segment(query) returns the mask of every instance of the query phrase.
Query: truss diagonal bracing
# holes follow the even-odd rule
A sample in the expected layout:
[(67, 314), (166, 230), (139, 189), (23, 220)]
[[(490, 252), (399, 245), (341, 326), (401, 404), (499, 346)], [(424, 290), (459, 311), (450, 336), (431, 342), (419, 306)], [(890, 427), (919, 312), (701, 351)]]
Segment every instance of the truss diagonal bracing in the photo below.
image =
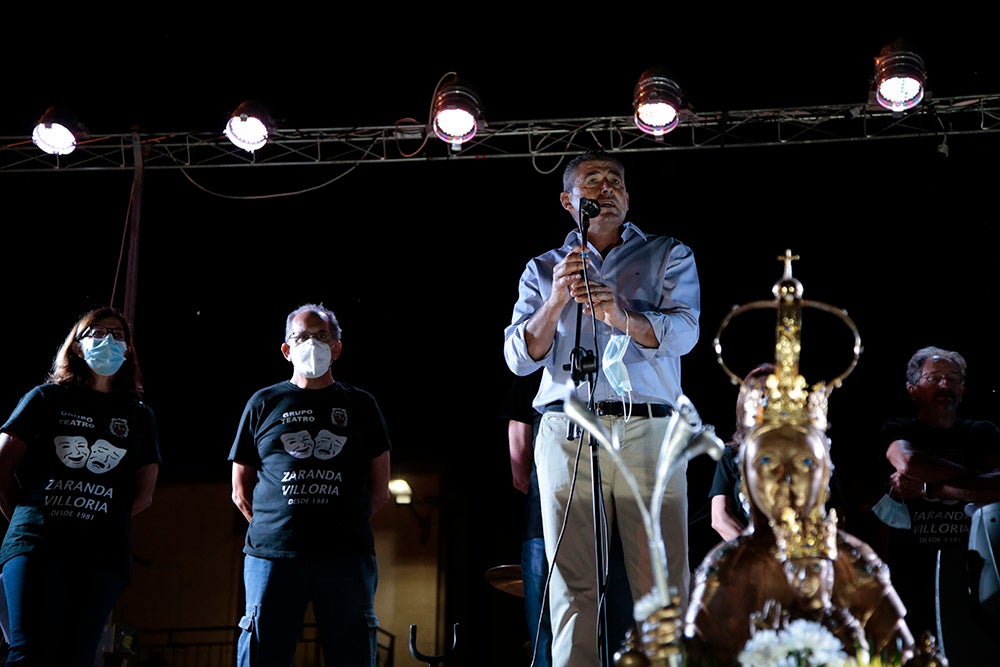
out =
[(429, 133), (427, 126), (412, 123), (354, 128), (279, 129), (273, 132), (265, 148), (251, 154), (233, 146), (221, 133), (189, 132), (133, 132), (81, 138), (74, 153), (64, 156), (45, 155), (26, 137), (0, 137), (0, 172), (109, 170), (158, 169), (203, 169), (327, 165), (537, 157), (567, 155), (598, 147), (613, 152), (685, 151), (900, 139), (916, 137), (991, 133), (1000, 131), (1000, 94), (929, 99), (911, 111), (893, 114), (873, 104), (712, 112), (683, 112), (679, 128), (659, 139), (638, 130), (630, 116), (515, 121), (486, 123), (472, 140), (455, 150)]

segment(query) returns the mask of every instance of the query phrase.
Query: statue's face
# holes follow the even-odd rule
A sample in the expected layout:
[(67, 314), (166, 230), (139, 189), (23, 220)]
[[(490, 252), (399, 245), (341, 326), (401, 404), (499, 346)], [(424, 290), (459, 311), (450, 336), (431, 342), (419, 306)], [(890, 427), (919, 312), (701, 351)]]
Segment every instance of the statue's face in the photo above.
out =
[(763, 426), (751, 432), (744, 442), (744, 465), (745, 481), (751, 500), (769, 519), (778, 520), (785, 508), (790, 508), (800, 517), (804, 517), (815, 507), (825, 502), (827, 493), (826, 488), (829, 478), (829, 461), (823, 435), (814, 429), (787, 424), (775, 426)]
[(833, 586), (834, 574), (834, 565), (832, 560), (816, 557), (806, 557), (786, 560), (783, 565), (786, 577), (789, 583), (798, 594), (800, 599), (807, 601), (814, 608), (821, 608), (830, 603), (830, 597)]

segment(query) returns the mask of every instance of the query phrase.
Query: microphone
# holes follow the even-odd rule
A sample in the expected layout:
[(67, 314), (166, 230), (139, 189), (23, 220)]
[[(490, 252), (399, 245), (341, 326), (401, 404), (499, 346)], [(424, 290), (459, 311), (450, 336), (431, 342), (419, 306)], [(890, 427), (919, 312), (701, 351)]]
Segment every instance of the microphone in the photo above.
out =
[(585, 198), (581, 198), (579, 202), (579, 207), (582, 214), (590, 218), (600, 215), (601, 206), (597, 200)]

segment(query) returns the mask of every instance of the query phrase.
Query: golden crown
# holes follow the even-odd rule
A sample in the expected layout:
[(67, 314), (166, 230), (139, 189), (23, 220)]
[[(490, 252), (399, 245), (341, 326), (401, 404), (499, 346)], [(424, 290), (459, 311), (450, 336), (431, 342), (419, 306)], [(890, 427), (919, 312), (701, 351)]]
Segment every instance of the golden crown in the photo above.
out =
[[(740, 384), (747, 393), (744, 405), (744, 426), (750, 427), (764, 423), (789, 423), (812, 426), (821, 430), (827, 429), (827, 405), (830, 392), (841, 385), (857, 364), (861, 351), (861, 341), (857, 328), (845, 311), (821, 302), (802, 299), (803, 286), (792, 274), (792, 261), (801, 259), (789, 249), (778, 260), (784, 262), (784, 273), (772, 289), (774, 300), (752, 302), (734, 307), (722, 322), (714, 341), (717, 360), (734, 384)], [(723, 360), (721, 338), (723, 332), (735, 316), (760, 308), (776, 308), (777, 314), (775, 353), (775, 372), (768, 376), (762, 388), (748, 386), (744, 379), (732, 372)], [(804, 307), (816, 308), (835, 315), (849, 327), (854, 335), (853, 358), (847, 369), (830, 381), (817, 383), (809, 390), (806, 380), (799, 372), (801, 344), (802, 311)]]

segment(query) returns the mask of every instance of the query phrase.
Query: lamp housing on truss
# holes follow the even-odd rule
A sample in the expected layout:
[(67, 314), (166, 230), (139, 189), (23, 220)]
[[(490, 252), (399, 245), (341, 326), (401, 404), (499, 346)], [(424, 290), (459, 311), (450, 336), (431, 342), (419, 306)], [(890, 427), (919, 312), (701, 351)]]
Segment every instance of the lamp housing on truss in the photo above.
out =
[(920, 55), (908, 49), (902, 41), (898, 40), (885, 46), (875, 59), (875, 75), (873, 91), (875, 99), (880, 106), (892, 112), (901, 112), (912, 108), (921, 102), (925, 95), (926, 73), (924, 62)]
[(32, 141), (36, 146), (47, 154), (56, 155), (68, 155), (75, 150), (79, 136), (83, 135), (83, 128), (72, 114), (67, 111), (56, 106), (51, 106), (45, 112), (34, 127), (32, 134)]
[(477, 94), (474, 90), (454, 80), (451, 84), (441, 87), (435, 96), (432, 112), (431, 123), (436, 136), (450, 145), (453, 150), (459, 150), (462, 144), (472, 139), (476, 134), (482, 115), (481, 103)]
[(661, 68), (655, 67), (643, 72), (635, 88), (633, 103), (635, 124), (641, 131), (659, 138), (675, 129), (680, 122), (680, 111), (684, 106), (683, 94), (679, 86)]
[(264, 147), (273, 128), (273, 122), (265, 106), (255, 100), (247, 100), (239, 105), (228, 120), (224, 132), (225, 136), (236, 146), (248, 152), (253, 152)]

